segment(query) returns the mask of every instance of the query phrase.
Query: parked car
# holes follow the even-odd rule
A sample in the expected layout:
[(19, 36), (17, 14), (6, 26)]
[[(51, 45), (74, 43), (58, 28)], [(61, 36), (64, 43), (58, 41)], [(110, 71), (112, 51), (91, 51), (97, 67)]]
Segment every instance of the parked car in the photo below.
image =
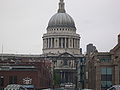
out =
[(7, 85), (7, 87), (3, 90), (28, 90), (22, 86), (23, 85), (13, 84), (9, 84), (11, 85)]
[(120, 85), (114, 85), (108, 89), (106, 90), (120, 90)]
[(65, 87), (75, 87), (75, 84), (71, 83), (65, 83)]

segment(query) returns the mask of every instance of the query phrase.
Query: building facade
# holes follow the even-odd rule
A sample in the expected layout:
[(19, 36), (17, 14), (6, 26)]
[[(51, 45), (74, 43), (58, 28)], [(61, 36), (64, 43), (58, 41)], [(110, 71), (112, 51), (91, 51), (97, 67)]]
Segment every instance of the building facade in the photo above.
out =
[(91, 54), (87, 54), (86, 57), (87, 62), (86, 65), (86, 87), (89, 88), (93, 89), (94, 90), (105, 90), (114, 85), (119, 85), (120, 83), (120, 62), (119, 64), (120, 60), (120, 35), (118, 35), (118, 44), (109, 52), (95, 52)]
[[(52, 69), (46, 67), (44, 68), (51, 69), (52, 75), (52, 81), (53, 79), (52, 85), (55, 86), (55, 84), (59, 86), (62, 84), (69, 83), (76, 84), (77, 86), (77, 63), (79, 62), (80, 58), (83, 58), (83, 55), (81, 55), (80, 50), (80, 35), (76, 33), (76, 29), (74, 20), (73, 19), (70, 15), (66, 13), (65, 9), (65, 5), (64, 0), (60, 0), (59, 4), (59, 8), (56, 14), (52, 16), (50, 20), (49, 21), (47, 28), (47, 33), (44, 34), (42, 38), (43, 38), (43, 54), (39, 55), (25, 55), (15, 54), (17, 55), (11, 54), (1, 54), (0, 58), (1, 60), (1, 62), (6, 61), (6, 63), (11, 62), (16, 63), (29, 63), (38, 62), (38, 63), (42, 61), (42, 62), (46, 62), (47, 60), (51, 62), (52, 60)], [(40, 77), (40, 71), (36, 72), (32, 71), (32, 70), (28, 72), (29, 71), (24, 72), (22, 68), (21, 73), (19, 71), (15, 71), (11, 70), (6, 72), (7, 71), (1, 71), (1, 74), (9, 73), (11, 76), (13, 72), (16, 76), (22, 78), (19, 76), (17, 76), (18, 75), (21, 75), (22, 76), (26, 74), (29, 76), (29, 74), (33, 77), (32, 75), (36, 76), (35, 77), (39, 76)], [(37, 83), (35, 84), (37, 88), (42, 88), (40, 87), (47, 88), (48, 86), (49, 85), (43, 86), (45, 85), (40, 85), (40, 82), (43, 84), (47, 83), (47, 81), (45, 83), (40, 81), (42, 80), (43, 81), (47, 80), (48, 79), (48, 77), (44, 80), (44, 75), (42, 79), (41, 77), (41, 80), (39, 80), (40, 78), (35, 78), (35, 79)], [(10, 81), (6, 81), (8, 85)], [(19, 67), (19, 64), (17, 64), (16, 68), (17, 67)], [(21, 84), (23, 83), (18, 83)], [(39, 86), (36, 85), (38, 85), (39, 83)], [(50, 75), (49, 77), (51, 77)], [(33, 80), (34, 82), (34, 79)]]
[(57, 13), (50, 18), (47, 28), (47, 34), (46, 32), (43, 36), (43, 54), (47, 54), (45, 55), (49, 56), (49, 54), (52, 58), (53, 63), (54, 71), (53, 71), (55, 75), (59, 76), (59, 80), (55, 80), (54, 82), (56, 83), (58, 81), (59, 86), (61, 84), (69, 83), (76, 84), (77, 80), (76, 78), (77, 74), (76, 67), (77, 69), (77, 61), (79, 61), (81, 57), (83, 57), (80, 52), (80, 35), (76, 33), (76, 29), (74, 20), (73, 19), (70, 15), (66, 13), (64, 0), (60, 0), (59, 5), (59, 7)]
[(43, 62), (33, 62), (29, 63), (29, 62), (24, 63), (26, 62), (22, 63), (24, 62), (17, 64), (12, 62), (6, 63), (7, 62), (3, 63), (0, 63), (0, 90), (3, 90), (7, 85), (12, 84), (18, 84), (23, 86), (29, 90), (40, 90), (44, 88), (48, 88), (52, 87), (52, 74), (50, 70), (48, 68), (49, 66)]

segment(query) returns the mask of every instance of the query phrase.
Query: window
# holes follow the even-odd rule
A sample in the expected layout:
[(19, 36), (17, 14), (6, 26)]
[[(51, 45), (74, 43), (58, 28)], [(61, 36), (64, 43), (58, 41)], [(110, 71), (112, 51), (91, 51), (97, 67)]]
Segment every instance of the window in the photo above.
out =
[(110, 62), (111, 58), (111, 56), (109, 55), (101, 55), (103, 56), (98, 56), (98, 59), (102, 62)]
[(17, 76), (10, 76), (9, 79), (9, 84), (17, 84)]
[(101, 90), (105, 90), (112, 86), (112, 68), (110, 67), (102, 67), (101, 70)]
[(3, 86), (4, 86), (4, 76), (0, 76), (0, 87)]
[(107, 88), (112, 86), (112, 81), (101, 81), (101, 87), (107, 87)]
[(101, 68), (101, 74), (105, 74), (110, 75), (112, 74), (112, 68), (106, 67), (107, 68), (103, 68), (105, 67)]
[(67, 65), (67, 60), (64, 60), (64, 65)]

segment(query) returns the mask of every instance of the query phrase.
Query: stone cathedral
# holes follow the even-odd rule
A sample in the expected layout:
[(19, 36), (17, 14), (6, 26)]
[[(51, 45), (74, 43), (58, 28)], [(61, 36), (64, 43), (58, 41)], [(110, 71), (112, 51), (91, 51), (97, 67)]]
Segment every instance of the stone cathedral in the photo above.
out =
[(52, 59), (54, 62), (55, 68), (55, 72), (59, 74), (60, 79), (60, 83), (74, 83), (75, 85), (76, 68), (77, 64), (76, 61), (78, 58), (79, 60), (81, 56), (80, 53), (80, 35), (76, 33), (76, 29), (74, 21), (70, 15), (66, 13), (65, 9), (65, 5), (63, 0), (60, 0), (59, 4), (59, 8), (56, 14), (52, 16), (50, 20), (49, 21), (47, 28), (47, 34), (46, 32), (43, 36), (43, 54), (46, 55), (51, 55)]
[(64, 6), (64, 4), (63, 0), (60, 0), (58, 12), (54, 15), (53, 15), (49, 21), (47, 29), (47, 33), (43, 35), (43, 53), (53, 53), (57, 54), (58, 53), (62, 53), (67, 52), (71, 54), (80, 54), (80, 35), (78, 34), (76, 34), (76, 29), (74, 21), (70, 15), (66, 13)]

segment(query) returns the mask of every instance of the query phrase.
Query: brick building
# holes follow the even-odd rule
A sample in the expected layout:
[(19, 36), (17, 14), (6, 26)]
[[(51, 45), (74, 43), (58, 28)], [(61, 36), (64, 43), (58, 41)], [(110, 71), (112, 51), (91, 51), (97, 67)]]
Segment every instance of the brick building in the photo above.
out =
[(6, 87), (7, 85), (12, 84), (18, 84), (22, 85), (27, 88), (30, 89), (34, 89), (38, 90), (42, 88), (47, 88), (51, 87), (52, 77), (51, 70), (49, 68), (50, 62), (49, 64), (46, 62), (32, 62), (30, 63), (26, 62), (17, 64), (15, 63), (8, 63), (4, 62), (6, 63), (0, 63), (1, 64), (0, 67), (0, 88), (2, 89)]

